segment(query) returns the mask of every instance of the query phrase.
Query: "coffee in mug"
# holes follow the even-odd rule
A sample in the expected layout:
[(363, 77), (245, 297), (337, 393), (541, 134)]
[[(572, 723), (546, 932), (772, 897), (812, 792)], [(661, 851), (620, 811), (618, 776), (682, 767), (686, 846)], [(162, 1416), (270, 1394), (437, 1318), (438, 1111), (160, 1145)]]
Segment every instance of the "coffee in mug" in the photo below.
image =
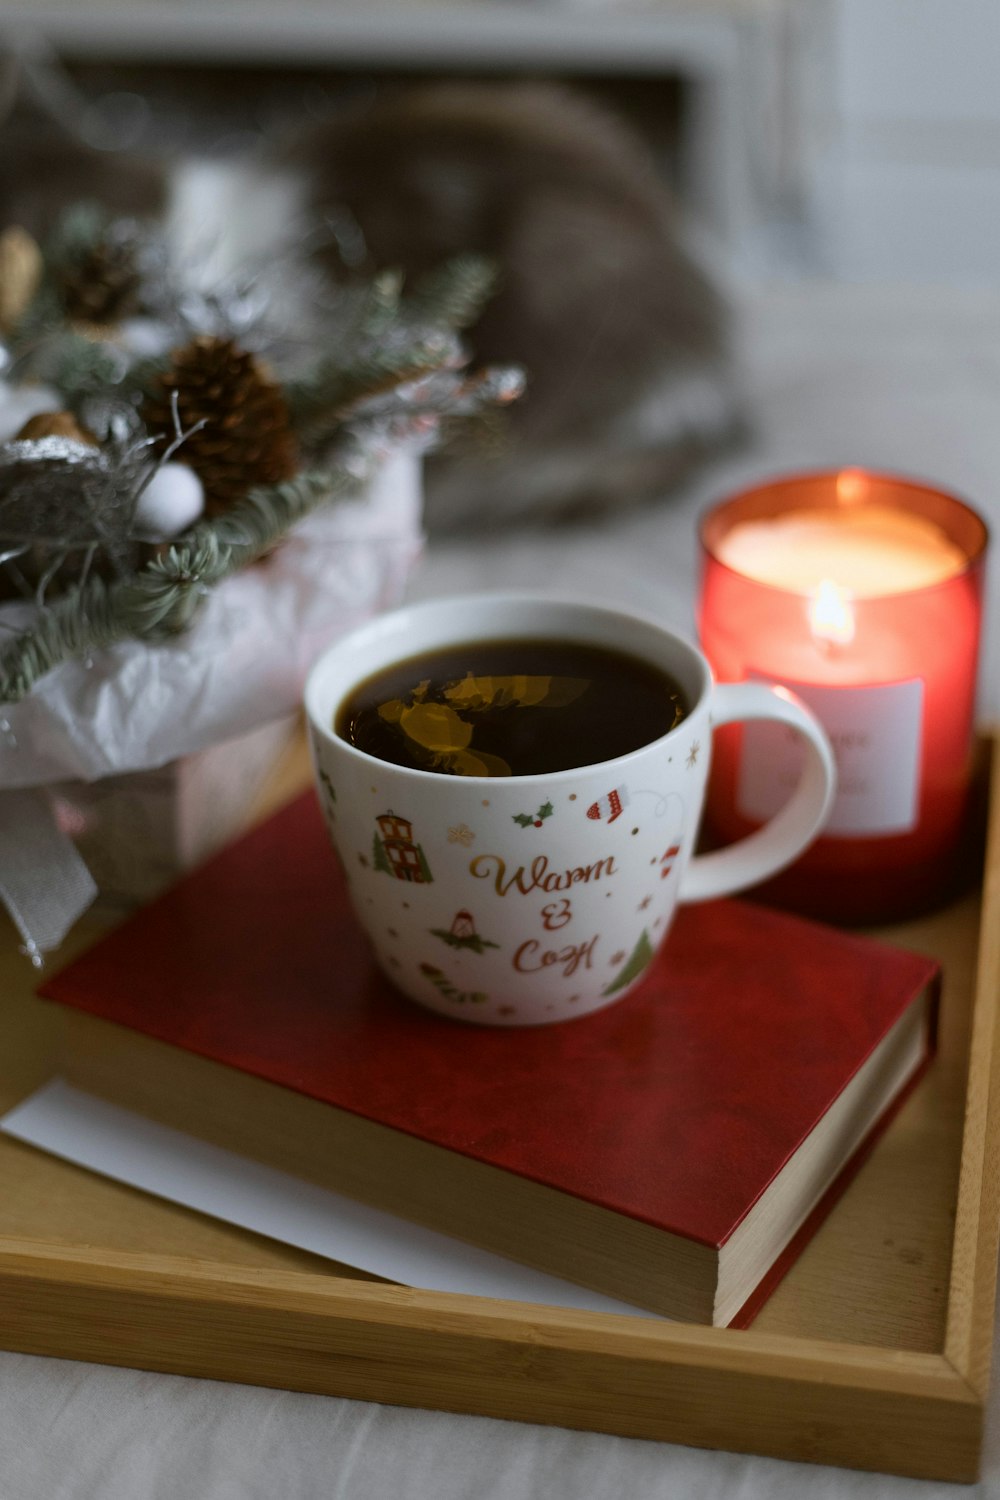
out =
[(679, 683), (659, 667), (624, 652), (581, 642), (522, 639), (464, 642), (392, 664), (359, 683), (336, 710), (334, 732), (367, 755), (401, 766), (459, 776), (523, 776), (549, 773), (616, 758), (663, 736), (679, 724), (688, 710)]

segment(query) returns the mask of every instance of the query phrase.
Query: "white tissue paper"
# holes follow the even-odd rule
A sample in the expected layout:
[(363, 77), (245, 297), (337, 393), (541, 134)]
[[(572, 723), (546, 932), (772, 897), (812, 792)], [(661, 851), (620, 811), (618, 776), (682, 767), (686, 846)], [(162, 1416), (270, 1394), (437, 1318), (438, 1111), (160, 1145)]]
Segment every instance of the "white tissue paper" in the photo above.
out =
[[(280, 751), (299, 704), (306, 672), (326, 643), (399, 600), (421, 542), (420, 448), (390, 450), (364, 493), (308, 516), (268, 559), (213, 589), (188, 632), (163, 643), (122, 642), (85, 661), (67, 661), (39, 682), (26, 700), (0, 707), (0, 895), (20, 928), (30, 957), (59, 941), (96, 891), (70, 835), (102, 866), (99, 879), (120, 887), (113, 894), (145, 899), (180, 869), (209, 853), (231, 830), (233, 803), (256, 786), (261, 765)], [(76, 893), (59, 914), (43, 908), (52, 876), (52, 837), (46, 838), (44, 860), (35, 857), (23, 831), (45, 806), (63, 853), (61, 888)], [(16, 626), (29, 618), (25, 605), (0, 607), (0, 625)], [(194, 788), (203, 816), (188, 795)]]

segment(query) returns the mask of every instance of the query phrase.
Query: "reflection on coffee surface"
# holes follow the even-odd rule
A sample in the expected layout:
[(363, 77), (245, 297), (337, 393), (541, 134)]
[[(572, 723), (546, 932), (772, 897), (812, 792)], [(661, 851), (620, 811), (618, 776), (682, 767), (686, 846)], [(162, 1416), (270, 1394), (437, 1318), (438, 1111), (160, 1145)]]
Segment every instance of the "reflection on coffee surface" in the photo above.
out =
[(337, 735), (375, 758), (401, 766), (461, 776), (520, 776), (544, 774), (614, 759), (659, 738), (682, 720), (688, 710), (677, 682), (658, 668), (628, 654), (574, 642), (534, 640), (506, 640), (458, 644), (396, 663), (361, 682), (338, 708), (333, 726)]

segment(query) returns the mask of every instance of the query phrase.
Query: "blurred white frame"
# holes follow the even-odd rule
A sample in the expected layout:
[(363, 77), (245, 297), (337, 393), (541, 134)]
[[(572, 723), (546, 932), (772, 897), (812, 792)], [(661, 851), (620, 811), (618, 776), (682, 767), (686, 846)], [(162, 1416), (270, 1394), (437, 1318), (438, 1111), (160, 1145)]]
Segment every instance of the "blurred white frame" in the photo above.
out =
[(1000, 8), (996, 0), (367, 0), (188, 0), (27, 0), (0, 2), (0, 46), (50, 47), (67, 59), (361, 67), (424, 71), (548, 71), (561, 76), (682, 77), (688, 85), (681, 146), (681, 188), (703, 242), (724, 272), (754, 276), (798, 270), (857, 280), (995, 281), (1000, 273)]

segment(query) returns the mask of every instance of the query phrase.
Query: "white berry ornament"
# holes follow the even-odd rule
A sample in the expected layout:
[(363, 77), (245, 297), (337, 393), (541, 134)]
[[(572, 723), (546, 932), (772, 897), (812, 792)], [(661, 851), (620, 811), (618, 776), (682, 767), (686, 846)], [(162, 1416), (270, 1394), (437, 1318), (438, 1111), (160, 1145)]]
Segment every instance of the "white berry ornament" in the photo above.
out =
[(135, 515), (135, 529), (151, 540), (166, 540), (185, 530), (202, 516), (204, 508), (204, 488), (198, 475), (187, 465), (176, 462), (166, 462), (160, 466), (139, 497)]

